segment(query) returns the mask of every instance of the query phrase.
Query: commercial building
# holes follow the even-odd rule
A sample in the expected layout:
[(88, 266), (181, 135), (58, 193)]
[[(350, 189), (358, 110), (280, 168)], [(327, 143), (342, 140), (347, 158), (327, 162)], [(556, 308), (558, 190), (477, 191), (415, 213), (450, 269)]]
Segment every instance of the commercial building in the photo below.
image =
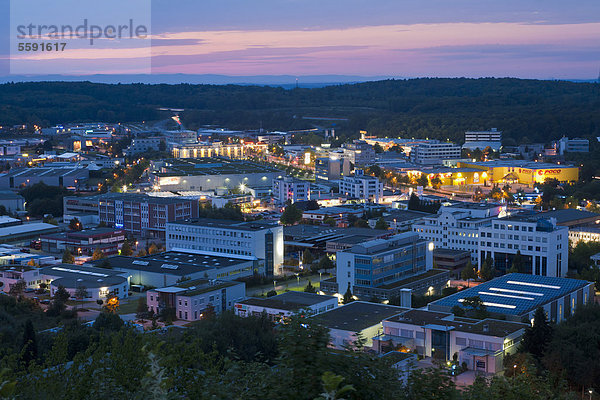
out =
[[(338, 251), (336, 257), (337, 265), (335, 286), (328, 280), (321, 282), (321, 290), (326, 293), (332, 289), (336, 289), (334, 293), (344, 294), (348, 289), (357, 297), (365, 299), (377, 298), (386, 299), (406, 295), (407, 291), (410, 299), (410, 291), (433, 294), (446, 286), (449, 276), (448, 271), (432, 270), (433, 256), (433, 243), (420, 239), (417, 234), (410, 232), (393, 235), (387, 239), (375, 239), (354, 246), (348, 250)], [(410, 300), (406, 302), (402, 301), (402, 305), (410, 306)]]
[(315, 159), (315, 179), (318, 181), (327, 181), (338, 180), (345, 176), (350, 176), (350, 162), (348, 159), (331, 155), (328, 157), (320, 157)]
[(70, 221), (74, 218), (77, 218), (84, 226), (91, 225), (99, 225), (99, 209), (100, 195), (94, 195), (92, 196), (87, 196), (83, 197), (75, 196), (65, 196), (63, 199), (63, 221)]
[(589, 140), (580, 138), (571, 139), (563, 136), (562, 138), (555, 142), (554, 146), (558, 154), (563, 155), (566, 153), (574, 153), (576, 152), (581, 153), (585, 153), (589, 152)]
[(131, 278), (131, 283), (151, 287), (162, 287), (171, 286), (187, 279), (232, 280), (240, 278), (246, 278), (258, 274), (260, 270), (256, 262), (248, 257), (225, 257), (208, 253), (168, 251), (162, 253), (141, 257), (116, 256), (90, 262), (89, 264), (127, 273)]
[(147, 303), (149, 310), (155, 313), (159, 313), (166, 309), (173, 309), (177, 318), (181, 320), (190, 321), (202, 320), (209, 308), (219, 315), (223, 311), (232, 309), (234, 304), (245, 297), (245, 284), (241, 282), (213, 280), (189, 280), (172, 286), (156, 289), (148, 290), (146, 293)]
[(198, 139), (198, 133), (195, 131), (181, 129), (177, 130), (169, 130), (161, 132), (164, 136), (168, 142), (181, 143), (196, 143)]
[(600, 242), (600, 226), (589, 226), (570, 228), (569, 231), (569, 241), (572, 246), (576, 246), (580, 242), (588, 243), (589, 242)]
[(487, 131), (467, 131), (464, 136), (465, 142), (462, 147), (465, 149), (477, 149), (483, 150), (489, 147), (495, 151), (499, 151), (502, 145), (501, 143), (502, 139), (502, 132), (497, 130), (496, 128), (492, 128), (491, 130)]
[(235, 307), (235, 313), (240, 316), (244, 317), (251, 316), (259, 316), (265, 313), (270, 320), (274, 322), (280, 322), (294, 314), (301, 312), (306, 312), (310, 315), (314, 315), (331, 310), (338, 306), (338, 299), (334, 296), (329, 296), (302, 292), (290, 291), (275, 296), (264, 298), (249, 298), (236, 302)]
[(0, 189), (12, 189), (26, 187), (42, 182), (50, 186), (76, 187), (86, 182), (89, 177), (89, 170), (78, 167), (62, 167), (53, 166), (51, 167), (15, 168), (6, 173), (0, 174)]
[(142, 153), (150, 151), (159, 151), (162, 141), (166, 146), (165, 137), (156, 136), (154, 137), (143, 137), (133, 138), (131, 143), (124, 151), (126, 155), (131, 156)]
[(189, 143), (181, 144), (175, 143), (170, 146), (174, 158), (194, 158), (217, 157), (226, 157), (232, 159), (245, 159), (245, 145), (238, 143), (224, 143), (219, 141), (210, 143), (205, 142)]
[(373, 347), (373, 338), (382, 332), (382, 321), (407, 310), (406, 308), (389, 305), (359, 301), (355, 301), (313, 317), (315, 321), (329, 329), (330, 337), (330, 346), (337, 349), (342, 349), (353, 346), (354, 342), (358, 339), (357, 334), (359, 334), (366, 340), (365, 347)]
[(118, 254), (119, 251), (125, 240), (125, 231), (121, 229), (105, 228), (93, 228), (80, 231), (74, 231), (42, 235), (40, 236), (41, 246), (41, 250), (50, 253), (62, 253), (68, 249), (73, 255), (78, 256), (82, 255), (87, 256), (91, 256), (97, 248), (106, 256)]
[(24, 198), (20, 195), (12, 191), (8, 190), (0, 190), (0, 206), (4, 206), (7, 212), (11, 213), (15, 213), (19, 211), (24, 211), (26, 202)]
[(379, 181), (379, 179), (375, 177), (366, 175), (359, 174), (354, 176), (344, 176), (342, 180), (339, 183), (339, 190), (340, 194), (344, 195), (348, 198), (362, 200), (360, 201), (379, 203), (383, 197), (383, 183)]
[(537, 213), (523, 212), (510, 217), (497, 219), (489, 226), (479, 228), (478, 261), (479, 269), (484, 260), (489, 257), (493, 260), (495, 269), (500, 273), (506, 273), (512, 266), (516, 253), (521, 254), (521, 261), (520, 272), (526, 272), (531, 274), (552, 277), (565, 277), (568, 269), (568, 228), (555, 225), (556, 221), (552, 219), (545, 219)]
[(411, 162), (422, 165), (433, 165), (442, 164), (442, 160), (459, 159), (461, 158), (461, 147), (452, 143), (448, 142), (431, 141), (426, 143), (422, 143), (415, 146), (410, 153), (410, 158)]
[(348, 217), (353, 216), (359, 218), (364, 214), (364, 210), (362, 208), (340, 207), (333, 206), (335, 207), (327, 207), (321, 208), (317, 210), (308, 210), (303, 212), (302, 218), (309, 221), (322, 221), (330, 217), (334, 219), (338, 222), (346, 221)]
[(14, 226), (0, 227), (0, 243), (13, 242), (29, 239), (38, 238), (40, 235), (59, 231), (59, 227), (55, 225), (46, 223), (34, 222)]
[(275, 202), (280, 205), (286, 204), (289, 200), (292, 203), (302, 201), (306, 201), (310, 200), (310, 182), (286, 176), (285, 177), (273, 179), (273, 191), (272, 191)]
[(433, 311), (450, 312), (454, 306), (463, 307), (464, 298), (479, 296), (489, 313), (493, 316), (505, 318), (511, 321), (530, 321), (534, 318), (535, 310), (541, 306), (546, 312), (549, 321), (559, 323), (571, 315), (577, 307), (593, 301), (594, 297), (594, 283), (581, 280), (515, 273), (511, 273), (493, 279), (489, 281), (433, 302), (428, 305), (428, 309)]
[(556, 224), (560, 226), (565, 226), (571, 229), (578, 227), (592, 225), (600, 223), (600, 214), (584, 210), (572, 209), (561, 209), (557, 210), (554, 210), (543, 212), (539, 214), (542, 218), (550, 219), (554, 218), (556, 220)]
[[(557, 179), (560, 182), (577, 182), (579, 174), (579, 170), (578, 166), (515, 160), (496, 160), (484, 162), (473, 162), (459, 161), (457, 164), (458, 168), (468, 168), (480, 170), (479, 174), (481, 183), (496, 183), (500, 184), (509, 183), (507, 184), (516, 183), (532, 186), (536, 183), (544, 183), (547, 178)], [(484, 173), (487, 175), (482, 179)]]
[(276, 223), (260, 221), (249, 222), (209, 219), (200, 218), (166, 223), (166, 244), (167, 250), (189, 251), (200, 251), (229, 256), (240, 256), (251, 257), (258, 260), (260, 264), (264, 266), (264, 272), (268, 277), (278, 273), (279, 269), (283, 262), (284, 247), (283, 238), (283, 227)]
[(479, 230), (484, 227), (489, 226), (505, 210), (505, 206), (497, 204), (483, 203), (453, 202), (440, 207), (437, 214), (424, 216), (420, 223), (412, 224), (412, 229), (420, 238), (434, 243), (435, 249), (465, 250), (471, 253), (471, 260), (474, 265), (478, 260)]
[(343, 145), (343, 158), (348, 160), (355, 166), (367, 166), (373, 164), (375, 160), (375, 152), (372, 146), (361, 140), (356, 140), (352, 143), (348, 143)]
[(198, 217), (199, 207), (196, 200), (179, 197), (157, 197), (138, 194), (114, 193), (108, 193), (99, 196), (99, 221), (115, 228), (122, 229), (129, 233), (143, 237), (158, 238), (164, 239), (166, 226), (168, 222)]
[(444, 361), (450, 361), (456, 353), (459, 364), (465, 363), (468, 369), (493, 374), (504, 370), (504, 356), (515, 353), (528, 324), (492, 319), (478, 320), (460, 317), (456, 317), (450, 313), (413, 309), (383, 320), (381, 333), (373, 338), (373, 348), (380, 352), (389, 348), (415, 351), (419, 356), (431, 357)]
[(284, 176), (283, 172), (273, 167), (259, 164), (250, 161), (232, 160), (222, 157), (217, 158), (193, 159), (178, 159), (154, 162), (152, 177), (154, 185), (165, 191), (174, 191), (187, 190), (206, 191), (221, 188), (233, 189), (245, 186), (266, 185), (272, 185), (273, 179)]

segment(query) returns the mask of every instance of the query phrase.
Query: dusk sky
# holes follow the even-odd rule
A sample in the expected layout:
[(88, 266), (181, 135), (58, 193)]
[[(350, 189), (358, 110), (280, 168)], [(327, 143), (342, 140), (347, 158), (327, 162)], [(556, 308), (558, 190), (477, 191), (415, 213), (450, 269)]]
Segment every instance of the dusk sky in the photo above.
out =
[[(597, 78), (600, 67), (600, 0), (549, 1), (385, 0), (366, 1), (356, 0), (202, 0), (154, 0), (152, 4), (152, 73), (161, 74), (288, 75), (346, 75), (411, 77), (431, 76), (448, 77), (512, 76), (525, 78), (592, 79)], [(72, 49), (68, 52), (36, 56), (39, 74), (54, 72), (43, 64), (50, 63), (58, 68), (79, 65), (78, 74), (110, 73), (147, 73), (139, 61), (149, 55), (117, 40), (106, 40), (98, 46)], [(6, 17), (0, 17), (4, 59), (12, 32)], [(0, 10), (8, 9), (8, 0), (0, 0)]]

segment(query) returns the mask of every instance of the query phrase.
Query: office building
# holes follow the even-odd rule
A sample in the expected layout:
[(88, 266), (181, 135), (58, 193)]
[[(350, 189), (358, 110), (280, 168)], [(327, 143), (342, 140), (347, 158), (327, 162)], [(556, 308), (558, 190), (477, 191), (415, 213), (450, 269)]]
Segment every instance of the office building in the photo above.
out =
[(306, 201), (310, 200), (310, 182), (286, 176), (285, 177), (273, 179), (273, 187), (272, 191), (275, 202), (280, 205), (286, 204), (288, 202), (293, 203), (301, 201)]
[(494, 268), (501, 274), (508, 272), (512, 266), (517, 251), (521, 256), (522, 264), (519, 272), (551, 277), (565, 277), (568, 269), (568, 228), (556, 225), (555, 219), (544, 219), (537, 213), (524, 212), (510, 217), (497, 219), (490, 225), (479, 229), (478, 264), (480, 269), (484, 260), (489, 257), (493, 260)]
[(541, 307), (545, 310), (549, 321), (560, 323), (572, 314), (577, 307), (588, 303), (594, 300), (594, 283), (581, 280), (515, 273), (511, 273), (493, 279), (477, 286), (462, 290), (457, 293), (432, 302), (428, 305), (428, 309), (433, 311), (450, 312), (454, 306), (463, 307), (464, 299), (477, 295), (483, 302), (488, 312), (495, 317), (500, 317), (510, 321), (532, 321), (537, 308)]
[(563, 136), (562, 138), (555, 142), (554, 147), (559, 155), (563, 155), (566, 153), (585, 153), (589, 152), (589, 140), (580, 138), (571, 139)]
[(168, 222), (198, 217), (199, 207), (196, 200), (179, 197), (157, 197), (138, 194), (114, 193), (108, 193), (99, 196), (99, 221), (115, 228), (122, 229), (131, 234), (143, 237), (164, 239), (166, 226)]
[(585, 210), (571, 209), (560, 209), (556, 210), (546, 211), (539, 214), (542, 217), (546, 219), (555, 219), (558, 226), (565, 226), (571, 229), (578, 227), (583, 227), (598, 224), (600, 224), (600, 214)]
[(355, 167), (360, 166), (367, 166), (373, 164), (375, 160), (375, 152), (372, 146), (361, 140), (356, 140), (352, 143), (348, 143), (343, 145), (343, 158), (349, 160)]
[(40, 236), (41, 250), (50, 253), (62, 254), (65, 250), (69, 250), (74, 256), (91, 256), (96, 249), (100, 250), (104, 255), (108, 256), (118, 254), (126, 238), (125, 231), (121, 229), (105, 228), (93, 228), (85, 230), (65, 232), (42, 235)]
[(284, 176), (283, 172), (273, 167), (259, 164), (250, 161), (234, 160), (220, 157), (218, 158), (192, 159), (176, 159), (153, 161), (153, 171), (151, 175), (155, 186), (164, 191), (178, 191), (185, 190), (206, 191), (218, 189), (239, 189), (245, 186), (266, 185), (272, 185), (273, 179)]
[(471, 262), (476, 266), (478, 259), (479, 229), (490, 225), (506, 207), (498, 204), (482, 203), (454, 202), (447, 205), (443, 205), (439, 208), (438, 213), (422, 217), (421, 221), (412, 225), (412, 230), (421, 238), (427, 241), (433, 242), (436, 249), (463, 250), (471, 253)]
[(338, 180), (345, 176), (350, 176), (350, 162), (347, 158), (331, 155), (328, 157), (320, 157), (315, 159), (315, 179), (318, 181), (327, 181)]
[(596, 225), (597, 226), (587, 226), (571, 228), (569, 230), (569, 241), (572, 246), (576, 246), (581, 242), (585, 243), (592, 242), (600, 242), (600, 226)]
[(314, 315), (331, 310), (338, 306), (338, 301), (337, 297), (333, 296), (320, 295), (315, 293), (309, 293), (293, 291), (289, 291), (275, 296), (264, 298), (249, 298), (236, 302), (235, 307), (235, 313), (240, 316), (244, 317), (251, 316), (261, 316), (264, 312), (270, 320), (274, 322), (281, 322), (294, 314), (301, 312), (305, 312), (309, 315)]
[(367, 202), (379, 203), (383, 197), (383, 183), (379, 181), (379, 179), (375, 177), (366, 175), (359, 174), (354, 176), (344, 176), (342, 180), (339, 183), (339, 190), (340, 194), (352, 199), (356, 199)]
[(348, 217), (353, 216), (359, 218), (364, 215), (364, 210), (361, 208), (355, 208), (339, 206), (340, 207), (335, 206), (333, 207), (324, 207), (317, 210), (308, 210), (303, 212), (302, 218), (309, 221), (320, 222), (328, 218), (332, 218), (336, 220), (336, 222), (340, 223), (344, 221), (347, 221)]
[(461, 159), (461, 147), (452, 143), (448, 142), (431, 141), (426, 143), (422, 143), (415, 146), (410, 153), (410, 158), (411, 162), (422, 165), (433, 165), (442, 164), (442, 160)]
[(181, 144), (175, 143), (170, 146), (174, 158), (194, 158), (217, 157), (226, 157), (232, 159), (245, 159), (245, 148), (243, 144), (237, 143), (224, 143), (219, 141), (210, 143), (206, 142), (189, 143)]
[(373, 338), (373, 347), (376, 351), (381, 352), (390, 348), (414, 351), (420, 356), (436, 358), (443, 361), (451, 361), (456, 353), (460, 364), (466, 363), (467, 369), (492, 374), (504, 371), (504, 357), (516, 352), (528, 324), (488, 318), (479, 320), (455, 316), (449, 313), (417, 309), (412, 309), (388, 318), (382, 321), (382, 332)]
[(469, 149), (473, 150), (478, 148), (482, 151), (488, 147), (495, 151), (499, 151), (502, 145), (501, 143), (502, 139), (502, 132), (497, 130), (496, 128), (492, 128), (491, 130), (487, 131), (467, 131), (464, 136), (465, 142), (462, 147), (465, 149)]
[(63, 197), (63, 221), (68, 222), (75, 218), (77, 218), (82, 223), (84, 227), (90, 225), (95, 226), (99, 224), (99, 209), (100, 195), (95, 195), (91, 196), (67, 196)]
[(192, 322), (203, 319), (208, 309), (211, 308), (214, 313), (219, 314), (226, 310), (231, 310), (234, 304), (245, 297), (245, 284), (241, 282), (213, 280), (188, 280), (172, 286), (148, 290), (146, 293), (146, 299), (148, 307), (151, 312), (158, 313), (165, 309), (173, 309), (178, 319)]
[(274, 222), (254, 221), (250, 222), (221, 220), (201, 218), (166, 223), (166, 246), (168, 250), (209, 252), (215, 254), (224, 255), (252, 257), (264, 266), (264, 275), (271, 276), (278, 273), (283, 261), (284, 246), (283, 239), (283, 227)]
[(144, 153), (150, 151), (159, 151), (162, 141), (166, 146), (165, 138), (157, 136), (155, 137), (143, 137), (133, 138), (131, 144), (124, 151), (126, 155), (131, 156)]
[(393, 235), (387, 239), (375, 239), (353, 246), (348, 250), (338, 251), (336, 258), (337, 266), (335, 282), (328, 280), (321, 282), (321, 290), (326, 293), (333, 290), (341, 295), (349, 289), (357, 298), (369, 299), (373, 298), (388, 299), (399, 296), (400, 298), (408, 292), (408, 301), (400, 303), (404, 306), (410, 306), (410, 291), (432, 294), (439, 291), (447, 285), (449, 275), (448, 271), (432, 270), (433, 243), (420, 239), (417, 234), (410, 232)]

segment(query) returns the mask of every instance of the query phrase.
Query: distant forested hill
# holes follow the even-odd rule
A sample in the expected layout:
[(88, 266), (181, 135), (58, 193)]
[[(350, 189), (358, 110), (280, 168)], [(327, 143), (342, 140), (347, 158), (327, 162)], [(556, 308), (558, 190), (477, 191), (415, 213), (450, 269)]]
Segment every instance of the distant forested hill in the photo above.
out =
[(186, 108), (181, 118), (188, 127), (195, 128), (205, 124), (217, 124), (233, 129), (257, 128), (260, 124), (267, 129), (298, 129), (311, 126), (302, 116), (341, 117), (350, 119), (347, 123), (338, 123), (338, 130), (346, 135), (356, 134), (361, 128), (379, 136), (432, 137), (461, 141), (465, 130), (497, 128), (505, 132), (505, 138), (521, 142), (546, 142), (564, 135), (585, 137), (600, 136), (600, 84), (512, 79), (441, 79), (391, 80), (332, 86), (322, 88), (286, 90), (278, 87), (226, 85), (154, 85), (138, 84), (116, 85), (74, 82), (11, 83), (0, 85), (0, 124), (36, 123), (45, 125), (65, 122), (93, 120), (128, 122), (160, 119), (168, 116), (157, 107)]

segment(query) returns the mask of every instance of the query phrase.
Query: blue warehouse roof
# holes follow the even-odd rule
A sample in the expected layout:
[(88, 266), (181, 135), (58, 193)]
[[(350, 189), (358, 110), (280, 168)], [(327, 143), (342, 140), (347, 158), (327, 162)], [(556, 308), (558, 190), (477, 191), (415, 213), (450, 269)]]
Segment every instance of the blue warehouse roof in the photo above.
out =
[(430, 304), (434, 310), (436, 306), (451, 308), (456, 305), (460, 305), (465, 297), (479, 296), (486, 306), (488, 311), (494, 313), (520, 316), (530, 312), (538, 307), (578, 290), (590, 284), (588, 281), (565, 278), (548, 277), (516, 273), (512, 273), (494, 279), (471, 288), (463, 290), (453, 295), (435, 301)]

